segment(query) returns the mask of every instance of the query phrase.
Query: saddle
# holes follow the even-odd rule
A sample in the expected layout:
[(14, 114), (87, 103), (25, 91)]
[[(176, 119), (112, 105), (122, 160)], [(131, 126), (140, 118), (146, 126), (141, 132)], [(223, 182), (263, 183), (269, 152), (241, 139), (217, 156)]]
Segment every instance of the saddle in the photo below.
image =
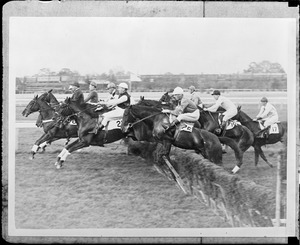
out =
[[(108, 122), (108, 123), (105, 127), (105, 129), (106, 135), (109, 130), (118, 129), (120, 129), (122, 124), (122, 117), (115, 119)], [(88, 133), (92, 133), (96, 134), (98, 133), (98, 129), (99, 125), (102, 121), (103, 118), (96, 118), (97, 121), (96, 122), (94, 129), (90, 132)]]
[(217, 135), (220, 135), (222, 133), (224, 134), (226, 130), (229, 130), (235, 128), (237, 126), (241, 125), (241, 123), (240, 122), (236, 120), (230, 119), (226, 122), (225, 128), (222, 129), (222, 124), (221, 117), (219, 117), (218, 121), (219, 125), (219, 128), (215, 129), (214, 133)]

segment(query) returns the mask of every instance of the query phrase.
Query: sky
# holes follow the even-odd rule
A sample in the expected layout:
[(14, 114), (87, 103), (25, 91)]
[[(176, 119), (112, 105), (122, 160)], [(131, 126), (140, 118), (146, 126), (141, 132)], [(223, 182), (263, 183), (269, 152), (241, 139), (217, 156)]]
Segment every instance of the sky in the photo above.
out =
[(139, 75), (154, 74), (164, 74), (168, 72), (175, 74), (218, 74), (241, 73), (247, 68), (251, 62), (260, 62), (266, 60), (279, 63), (286, 71), (288, 63), (288, 39), (290, 35), (287, 19), (272, 19), (262, 18), (258, 19), (242, 18), (175, 18), (153, 17), (145, 18), (123, 17), (11, 17), (9, 25), (9, 67), (16, 76), (35, 75), (41, 68), (48, 68), (52, 71), (57, 72), (63, 68), (68, 68), (74, 71), (78, 71), (81, 75), (97, 73), (108, 73), (110, 69), (122, 69)]

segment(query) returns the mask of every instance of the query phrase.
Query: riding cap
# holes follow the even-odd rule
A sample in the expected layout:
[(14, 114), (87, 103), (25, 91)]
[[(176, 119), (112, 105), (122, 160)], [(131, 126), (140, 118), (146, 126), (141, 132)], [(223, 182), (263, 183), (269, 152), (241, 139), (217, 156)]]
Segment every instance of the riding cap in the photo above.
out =
[(174, 95), (179, 94), (184, 94), (184, 92), (182, 88), (180, 87), (176, 87), (173, 92), (172, 94)]
[(107, 89), (113, 88), (117, 88), (116, 87), (115, 83), (111, 82), (107, 85)]
[(219, 90), (214, 90), (212, 94), (210, 95), (220, 95), (221, 94)]
[(80, 87), (79, 83), (76, 81), (71, 84), (69, 85), (73, 86)]
[(117, 86), (125, 89), (128, 89), (128, 85), (125, 83), (121, 83)]
[(93, 85), (96, 89), (97, 86), (97, 83), (95, 81), (91, 81), (89, 85)]
[(195, 86), (190, 86), (189, 89), (191, 90), (195, 90)]
[(262, 97), (261, 102), (268, 102), (268, 99), (266, 97)]

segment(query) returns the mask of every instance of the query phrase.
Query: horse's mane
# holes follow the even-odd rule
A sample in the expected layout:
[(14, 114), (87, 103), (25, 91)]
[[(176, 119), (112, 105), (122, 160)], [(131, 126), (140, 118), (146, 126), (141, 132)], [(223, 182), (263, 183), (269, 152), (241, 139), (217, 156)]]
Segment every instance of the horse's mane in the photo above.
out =
[(238, 108), (238, 115), (239, 113), (240, 117), (243, 117), (247, 120), (252, 120), (252, 118), (247, 114), (243, 111), (242, 112), (241, 107)]
[(154, 100), (146, 99), (142, 99), (144, 100), (140, 100), (136, 105), (143, 106), (158, 107), (160, 107), (161, 109), (162, 105), (162, 103), (163, 102)]
[(148, 106), (136, 104), (137, 105), (134, 105), (130, 106), (131, 111), (135, 114), (141, 115), (142, 114), (153, 114), (161, 112), (161, 108), (154, 107), (152, 106)]

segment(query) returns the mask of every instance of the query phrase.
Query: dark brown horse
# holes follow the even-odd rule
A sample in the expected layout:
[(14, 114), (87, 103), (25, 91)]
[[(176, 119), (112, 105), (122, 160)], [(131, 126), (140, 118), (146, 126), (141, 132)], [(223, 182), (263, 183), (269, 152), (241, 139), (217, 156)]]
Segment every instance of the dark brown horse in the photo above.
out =
[[(128, 133), (133, 130), (134, 138), (139, 141), (155, 141), (163, 144), (165, 150), (165, 154), (168, 158), (172, 145), (184, 149), (193, 149), (197, 153), (201, 153), (206, 158), (218, 165), (222, 165), (222, 148), (217, 136), (205, 130), (194, 127), (192, 127), (188, 130), (184, 122), (172, 132), (165, 134), (165, 127), (170, 124), (169, 115), (161, 112), (161, 109), (149, 106), (135, 105), (131, 105), (129, 108), (125, 109), (122, 122), (122, 129), (124, 133)], [(174, 133), (175, 137), (172, 137)]]
[(60, 127), (60, 119), (55, 112), (55, 108), (60, 104), (50, 90), (40, 96), (36, 96), (31, 100), (21, 114), (26, 117), (32, 113), (39, 111), (40, 122), (43, 128), (44, 133), (34, 144), (31, 150), (31, 159), (33, 159), (35, 154), (41, 147), (44, 151), (46, 146), (54, 141), (61, 139), (67, 139), (67, 143), (70, 138), (78, 137), (77, 133), (78, 129), (77, 125), (72, 124), (68, 124)]
[[(237, 148), (233, 145), (236, 144), (241, 153), (234, 152), (238, 161), (237, 166), (231, 172), (236, 173), (240, 168), (243, 162), (243, 155), (245, 151), (249, 149), (252, 145), (254, 141), (254, 137), (251, 131), (246, 127), (233, 121), (228, 121), (233, 124), (227, 126), (227, 128), (222, 133), (218, 135), (221, 143), (228, 145), (233, 149)], [(212, 112), (206, 111), (200, 108), (200, 114), (199, 121), (202, 128), (214, 133), (216, 133), (216, 130), (219, 129), (219, 112)], [(231, 141), (226, 142), (229, 138)]]
[(124, 136), (121, 129), (121, 119), (119, 120), (110, 122), (106, 131), (106, 129), (98, 131), (97, 134), (91, 132), (95, 127), (99, 114), (109, 111), (110, 109), (104, 106), (102, 110), (95, 112), (96, 106), (88, 103), (83, 103), (81, 104), (76, 101), (73, 101), (69, 98), (67, 98), (57, 111), (60, 115), (65, 116), (74, 116), (78, 126), (78, 136), (79, 138), (75, 141), (67, 145), (57, 157), (57, 160), (55, 164), (58, 169), (62, 167), (63, 162), (65, 162), (68, 155), (77, 150), (85, 147), (92, 146), (104, 146), (104, 144), (108, 144), (119, 140), (123, 138)]
[(242, 108), (240, 106), (238, 109), (238, 114), (233, 118), (239, 121), (243, 125), (247, 127), (254, 135), (254, 141), (252, 145), (254, 147), (255, 153), (255, 165), (256, 167), (259, 159), (259, 155), (270, 167), (273, 167), (272, 163), (269, 162), (266, 157), (261, 148), (263, 145), (270, 144), (274, 144), (280, 141), (281, 142), (283, 141), (283, 137), (286, 131), (287, 127), (287, 122), (277, 123), (278, 127), (278, 131), (274, 132), (276, 133), (269, 132), (270, 127), (267, 128), (263, 130), (260, 129), (259, 122), (257, 121), (253, 121), (253, 119), (240, 109)]

